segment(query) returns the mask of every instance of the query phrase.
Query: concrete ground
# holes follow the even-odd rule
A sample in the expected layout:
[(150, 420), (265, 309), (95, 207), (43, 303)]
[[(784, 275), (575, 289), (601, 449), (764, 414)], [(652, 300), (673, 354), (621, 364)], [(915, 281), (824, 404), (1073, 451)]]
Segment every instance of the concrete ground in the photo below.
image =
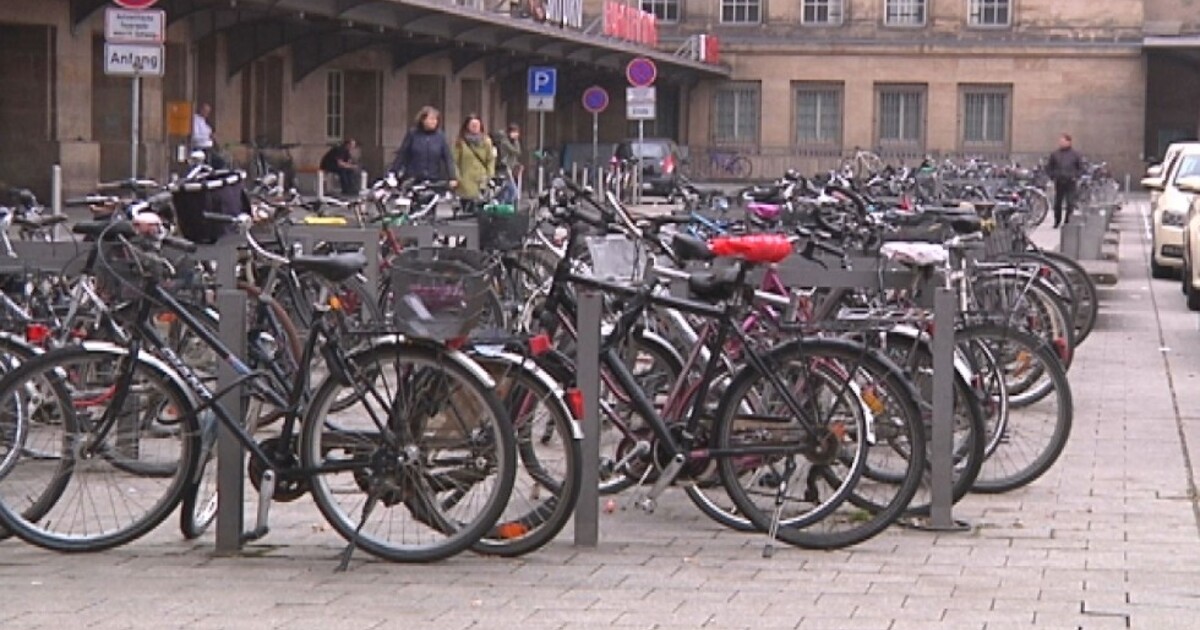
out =
[(459, 628), (788, 628), (854, 630), (1055, 628), (1163, 630), (1200, 627), (1200, 557), (1193, 452), (1200, 444), (1200, 332), (1196, 315), (1187, 313), (1176, 282), (1149, 280), (1143, 204), (1133, 203), (1114, 220), (1122, 231), (1120, 284), (1102, 291), (1103, 308), (1095, 334), (1080, 348), (1071, 375), (1076, 415), (1070, 442), (1056, 466), (1035, 484), (1007, 495), (966, 497), (954, 514), (972, 525), (965, 533), (932, 533), (895, 528), (856, 548), (831, 553), (783, 549), (771, 559), (762, 558), (763, 536), (728, 532), (697, 513), (680, 493), (671, 493), (652, 516), (633, 510), (602, 514), (600, 548), (574, 547), (569, 530), (552, 545), (523, 559), (499, 560), (467, 554), (433, 566), (401, 566), (377, 561), (359, 553), (349, 573), (333, 573), (342, 544), (308, 500), (276, 506), (272, 534), (237, 557), (214, 557), (212, 534), (192, 544), (180, 539), (172, 519), (149, 538), (127, 547), (96, 555), (56, 555), (10, 540), (0, 544), (0, 627), (9, 628)]

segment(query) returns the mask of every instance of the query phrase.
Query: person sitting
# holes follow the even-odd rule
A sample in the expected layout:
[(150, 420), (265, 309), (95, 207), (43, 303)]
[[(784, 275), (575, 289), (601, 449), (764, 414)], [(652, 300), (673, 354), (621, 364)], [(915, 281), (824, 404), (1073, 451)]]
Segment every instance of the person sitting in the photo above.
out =
[(357, 146), (356, 140), (351, 138), (329, 149), (321, 159), (319, 167), (320, 171), (337, 174), (341, 192), (345, 195), (356, 195), (359, 191), (360, 170), (353, 157), (353, 152)]

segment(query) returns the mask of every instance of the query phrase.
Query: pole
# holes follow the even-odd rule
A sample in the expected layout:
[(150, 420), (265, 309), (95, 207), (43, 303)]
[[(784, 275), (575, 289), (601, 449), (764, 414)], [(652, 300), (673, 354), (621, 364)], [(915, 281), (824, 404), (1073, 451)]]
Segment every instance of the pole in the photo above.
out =
[[(62, 215), (63, 204), (62, 191), (62, 167), (58, 164), (52, 165), (51, 180), (51, 194), (50, 203), (51, 211), (53, 216), (58, 216)], [(61, 234), (61, 224), (54, 226), (53, 232), (55, 241)]]
[(545, 112), (540, 110), (539, 113), (538, 156), (539, 154), (537, 178), (537, 188), (539, 196), (544, 191), (545, 167), (544, 160)]
[(597, 190), (600, 187), (599, 180), (598, 145), (598, 112), (592, 112), (592, 154), (591, 165), (589, 172), (591, 176), (592, 184)]
[(638, 150), (635, 154), (634, 175), (634, 182), (633, 203), (637, 204), (641, 203), (643, 170), (642, 165), (642, 161), (645, 150), (644, 140), (645, 136), (644, 131), (644, 120), (639, 120), (638, 125)]
[(140, 132), (140, 108), (141, 76), (135, 74), (132, 84), (131, 125), (131, 179), (137, 179), (138, 175), (138, 159)]

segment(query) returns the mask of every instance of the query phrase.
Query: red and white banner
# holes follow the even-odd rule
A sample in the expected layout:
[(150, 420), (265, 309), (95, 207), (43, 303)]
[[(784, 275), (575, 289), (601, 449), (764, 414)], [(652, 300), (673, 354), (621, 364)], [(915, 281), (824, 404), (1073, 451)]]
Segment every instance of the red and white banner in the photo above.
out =
[(617, 1), (609, 0), (604, 4), (603, 25), (603, 34), (607, 36), (634, 42), (650, 46), (657, 46), (658, 40), (657, 18), (653, 14)]
[(714, 64), (720, 63), (719, 41), (717, 35), (701, 34), (699, 38), (698, 46), (699, 60), (705, 63)]

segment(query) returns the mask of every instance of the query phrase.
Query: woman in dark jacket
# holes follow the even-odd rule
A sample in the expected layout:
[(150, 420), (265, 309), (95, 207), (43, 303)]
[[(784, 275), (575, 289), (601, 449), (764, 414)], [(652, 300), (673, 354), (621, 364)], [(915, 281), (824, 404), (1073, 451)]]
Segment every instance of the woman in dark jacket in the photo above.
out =
[(434, 181), (447, 181), (452, 188), (456, 185), (457, 175), (449, 144), (439, 128), (440, 114), (438, 110), (427, 105), (421, 109), (417, 116), (414, 127), (410, 129), (396, 153), (390, 170), (407, 178)]

